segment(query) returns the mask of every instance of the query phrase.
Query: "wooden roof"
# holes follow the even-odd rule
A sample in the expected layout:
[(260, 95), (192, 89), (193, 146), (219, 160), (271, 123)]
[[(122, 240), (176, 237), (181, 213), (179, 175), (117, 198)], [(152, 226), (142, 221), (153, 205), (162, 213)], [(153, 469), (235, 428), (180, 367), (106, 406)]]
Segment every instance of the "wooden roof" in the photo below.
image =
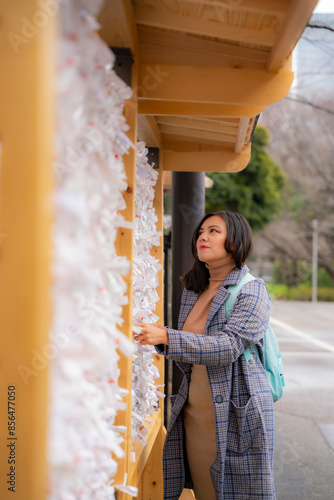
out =
[(144, 140), (148, 146), (159, 147), (163, 155), (163, 169), (170, 170), (240, 171), (248, 164), (250, 156), (250, 141), (256, 118), (267, 106), (285, 97), (293, 81), (293, 74), (291, 70), (291, 54), (318, 0), (132, 0), (106, 0), (100, 17), (101, 27), (100, 35), (111, 46), (131, 48), (134, 60), (133, 73), (134, 89), (138, 97), (138, 140)]

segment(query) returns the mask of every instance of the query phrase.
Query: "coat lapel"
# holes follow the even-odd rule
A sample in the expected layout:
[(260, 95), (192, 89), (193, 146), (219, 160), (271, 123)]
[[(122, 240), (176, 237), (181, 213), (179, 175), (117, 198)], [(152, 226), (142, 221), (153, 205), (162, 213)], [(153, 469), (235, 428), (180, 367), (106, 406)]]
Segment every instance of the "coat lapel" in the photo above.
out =
[(208, 328), (212, 319), (218, 310), (220, 308), (221, 308), (230, 295), (230, 293), (225, 287), (230, 285), (234, 285), (238, 283), (241, 279), (249, 270), (246, 264), (244, 264), (241, 269), (236, 269), (231, 272), (224, 281), (219, 288), (211, 304), (206, 324), (205, 330), (206, 332)]
[[(218, 310), (225, 302), (231, 293), (225, 288), (225, 286), (237, 284), (241, 279), (249, 270), (245, 263), (242, 268), (233, 270), (221, 285), (218, 290), (211, 304), (206, 324), (205, 331), (206, 331), (212, 319)], [(190, 312), (198, 298), (198, 294), (191, 290), (184, 289), (182, 297), (178, 325), (178, 329), (182, 330), (184, 324)]]
[(219, 288), (211, 304), (208, 315), (206, 323), (205, 331), (207, 331), (207, 329), (214, 315), (215, 315), (219, 308), (221, 308), (231, 293), (224, 287), (223, 283)]
[(185, 289), (183, 293), (181, 304), (181, 306), (178, 323), (178, 329), (181, 330), (188, 316), (196, 301), (198, 297), (198, 294), (191, 290), (187, 290)]

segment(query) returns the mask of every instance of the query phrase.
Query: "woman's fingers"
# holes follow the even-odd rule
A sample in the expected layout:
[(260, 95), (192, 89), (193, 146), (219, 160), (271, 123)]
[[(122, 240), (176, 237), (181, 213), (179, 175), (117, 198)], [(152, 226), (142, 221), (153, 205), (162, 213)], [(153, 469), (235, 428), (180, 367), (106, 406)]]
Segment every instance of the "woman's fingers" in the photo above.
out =
[(136, 341), (142, 345), (156, 345), (161, 343), (168, 344), (167, 328), (154, 324), (138, 323), (133, 326), (134, 337)]
[(142, 331), (142, 330), (139, 326), (135, 325), (132, 326), (132, 330), (134, 334), (135, 335), (139, 335)]
[(147, 335), (141, 334), (135, 336), (135, 341), (142, 345), (147, 345), (151, 344), (151, 343), (148, 338)]

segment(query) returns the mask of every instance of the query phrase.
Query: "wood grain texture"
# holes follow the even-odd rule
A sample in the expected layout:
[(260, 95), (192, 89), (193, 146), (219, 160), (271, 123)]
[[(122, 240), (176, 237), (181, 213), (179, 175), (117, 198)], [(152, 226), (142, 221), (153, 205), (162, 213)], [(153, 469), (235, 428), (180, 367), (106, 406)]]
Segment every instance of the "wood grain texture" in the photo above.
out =
[[(0, 10), (2, 41), (0, 45), (1, 74), (0, 85), (0, 150), (0, 169), (1, 173), (0, 192), (0, 308), (1, 330), (0, 371), (0, 439), (1, 443), (0, 456), (0, 499), (5, 500), (16, 497), (31, 500), (46, 500), (48, 484), (48, 468), (46, 450), (48, 422), (48, 365), (50, 360), (49, 335), (51, 320), (51, 246), (53, 173), (51, 168), (54, 152), (54, 95), (50, 89), (55, 89), (56, 18), (49, 18), (45, 29), (36, 29), (36, 33), (28, 39), (22, 32), (25, 18), (30, 20), (41, 9), (38, 0), (18, 0), (14, 2), (1, 2)], [(15, 386), (16, 397), (15, 401), (16, 430), (14, 436), (10, 436), (8, 429), (8, 386)], [(10, 450), (7, 446), (15, 436), (15, 463), (16, 481), (15, 492), (8, 490), (10, 467), (8, 460)], [(9, 34), (21, 36), (15, 39)]]

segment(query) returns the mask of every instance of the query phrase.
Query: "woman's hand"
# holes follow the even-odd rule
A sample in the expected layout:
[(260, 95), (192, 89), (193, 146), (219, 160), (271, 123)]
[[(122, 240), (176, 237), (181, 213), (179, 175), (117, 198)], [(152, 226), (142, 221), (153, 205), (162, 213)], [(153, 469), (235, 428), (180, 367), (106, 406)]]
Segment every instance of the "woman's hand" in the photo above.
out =
[(139, 324), (134, 325), (142, 329), (140, 334), (134, 333), (134, 339), (142, 345), (154, 345), (163, 344), (168, 345), (168, 332), (166, 328), (157, 324), (138, 323)]

